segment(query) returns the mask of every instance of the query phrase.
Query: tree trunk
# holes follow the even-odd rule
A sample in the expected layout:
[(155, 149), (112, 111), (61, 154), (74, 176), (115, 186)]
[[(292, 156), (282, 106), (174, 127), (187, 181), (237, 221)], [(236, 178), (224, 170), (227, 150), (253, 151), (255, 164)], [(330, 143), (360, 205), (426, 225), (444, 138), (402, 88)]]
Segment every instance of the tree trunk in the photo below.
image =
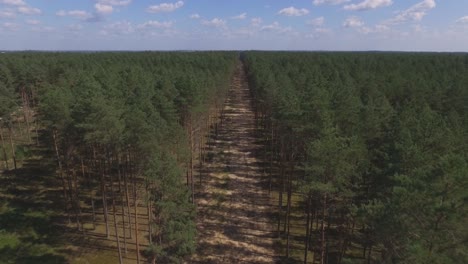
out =
[(66, 179), (68, 186), (68, 194), (69, 192), (71, 206), (75, 216), (76, 221), (77, 229), (80, 230), (80, 222), (79, 215), (77, 207), (75, 190), (74, 189), (73, 184), (73, 180), (75, 172), (72, 173), (69, 167), (69, 161), (67, 155), (65, 155), (64, 159), (66, 175)]
[(271, 140), (270, 149), (270, 160), (269, 177), (269, 194), (271, 193), (272, 189), (273, 164), (273, 158), (274, 138), (273, 126), (271, 126), (271, 135), (270, 142)]
[(9, 137), (11, 149), (12, 156), (14, 164), (14, 168), (16, 172), (17, 169), (17, 164), (15, 151), (15, 147), (13, 141), (13, 134), (11, 126), (8, 127), (9, 131)]
[(322, 217), (321, 222), (321, 264), (325, 264), (325, 259), (326, 245), (325, 236), (326, 238), (325, 231), (325, 218), (327, 203), (327, 195), (325, 192), (323, 199)]
[(35, 128), (36, 141), (36, 145), (39, 146), (39, 136), (38, 129), (39, 123), (37, 119), (37, 116), (35, 119), (35, 126), (34, 124)]
[(67, 214), (68, 222), (71, 223), (70, 213), (69, 210), (68, 205), (68, 201), (69, 201), (66, 188), (66, 184), (64, 176), (63, 169), (59, 152), (58, 148), (57, 139), (57, 135), (55, 130), (53, 130), (52, 133), (55, 151), (57, 161), (59, 169), (59, 173), (62, 184), (63, 193), (65, 205), (66, 212)]
[(77, 212), (77, 219), (78, 229), (84, 232), (82, 219), (82, 215), (79, 197), (78, 189), (78, 181), (77, 177), (76, 172), (77, 171), (73, 170), (74, 189), (75, 197), (75, 204)]
[(28, 98), (26, 91), (24, 87), (22, 87), (21, 90), (21, 94), (23, 110), (23, 117), (25, 122), (27, 126), (26, 129), (28, 140), (28, 141), (31, 145), (30, 127), (29, 123), (28, 110)]
[(112, 173), (111, 171), (109, 172), (110, 178), (110, 185), (112, 200), (113, 214), (114, 228), (116, 239), (118, 250), (119, 259), (119, 263), (122, 264), (123, 262), (121, 248), (119, 234), (118, 230), (116, 213), (115, 196), (113, 185), (113, 180)]
[(146, 180), (146, 187), (147, 205), (148, 223), (148, 233), (149, 243), (151, 246), (152, 242), (152, 208), (151, 204), (152, 202), (151, 200), (151, 196), (149, 188), (149, 182), (150, 181)]
[(291, 165), (291, 170), (287, 178), (288, 183), (287, 198), (287, 202), (286, 223), (287, 228), (286, 232), (287, 236), (287, 257), (289, 257), (290, 249), (290, 220), (291, 208), (292, 188), (292, 183), (293, 165)]
[(191, 150), (190, 157), (190, 176), (191, 188), (191, 192), (192, 204), (195, 204), (195, 199), (194, 180), (193, 172), (194, 166), (193, 153), (194, 147), (193, 132), (192, 121), (192, 117), (190, 117), (189, 134), (190, 140), (189, 138), (190, 144), (190, 152)]
[(126, 225), (125, 216), (126, 218), (125, 211), (125, 205), (124, 200), (122, 196), (122, 187), (121, 189), (122, 183), (121, 178), (122, 176), (120, 166), (120, 160), (118, 156), (117, 155), (117, 159), (118, 177), (119, 195), (121, 203), (122, 215), (122, 224), (123, 234), (124, 252), (126, 257), (127, 255), (127, 243), (126, 238), (127, 240), (126, 231)]
[(367, 264), (370, 264), (371, 263), (372, 249), (372, 244), (370, 244), (368, 253)]
[(4, 159), (5, 166), (6, 170), (9, 170), (8, 161), (8, 159), (6, 151), (4, 138), (3, 133), (3, 129), (0, 125), (0, 138), (1, 140), (2, 148)]
[(129, 192), (127, 178), (128, 178), (129, 170), (129, 164), (128, 155), (126, 155), (126, 168), (123, 175), (124, 179), (126, 201), (126, 205), (128, 214), (129, 234), (129, 238), (132, 239), (132, 224), (131, 220), (130, 201)]
[(310, 219), (311, 203), (310, 192), (307, 196), (306, 219), (306, 231), (304, 248), (304, 264), (307, 264), (307, 262), (309, 247), (310, 228)]
[(279, 191), (278, 210), (278, 225), (277, 227), (278, 237), (281, 237), (281, 231), (280, 229), (281, 225), (282, 209), (283, 199), (283, 195), (284, 177), (283, 179), (284, 173), (283, 174), (284, 169), (282, 165), (281, 164), (280, 173), (280, 178), (281, 184), (279, 187)]
[(136, 175), (134, 175), (133, 189), (134, 199), (134, 213), (135, 231), (136, 250), (137, 258), (137, 264), (141, 263), (140, 262), (140, 251), (139, 247), (138, 228), (138, 221), (137, 208), (138, 204), (137, 199), (136, 178)]
[(106, 236), (108, 240), (110, 237), (109, 227), (108, 214), (107, 203), (106, 188), (105, 183), (104, 168), (102, 168), (102, 161), (100, 162), (101, 178), (101, 192), (103, 207), (103, 213), (105, 222)]

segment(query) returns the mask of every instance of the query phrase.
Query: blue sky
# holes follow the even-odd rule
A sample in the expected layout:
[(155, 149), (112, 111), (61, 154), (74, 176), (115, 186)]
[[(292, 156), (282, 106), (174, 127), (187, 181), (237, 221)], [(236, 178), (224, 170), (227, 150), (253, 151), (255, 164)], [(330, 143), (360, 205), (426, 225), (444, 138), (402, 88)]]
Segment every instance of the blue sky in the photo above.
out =
[(468, 51), (468, 0), (297, 0), (293, 1), (243, 0), (50, 0), (0, 0), (0, 50), (183, 50), (222, 50), (229, 49), (242, 50), (251, 49), (274, 50), (392, 50), (415, 51)]

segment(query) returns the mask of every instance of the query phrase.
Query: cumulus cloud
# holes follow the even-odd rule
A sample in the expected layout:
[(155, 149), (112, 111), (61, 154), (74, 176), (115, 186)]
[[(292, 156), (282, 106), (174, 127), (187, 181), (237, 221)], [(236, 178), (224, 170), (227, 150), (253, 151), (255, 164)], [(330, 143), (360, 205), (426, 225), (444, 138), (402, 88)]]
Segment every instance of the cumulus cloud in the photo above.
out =
[(99, 4), (115, 6), (124, 6), (128, 5), (133, 1), (131, 0), (97, 0)]
[(0, 3), (7, 5), (20, 6), (26, 5), (26, 3), (22, 0), (0, 0)]
[(68, 16), (84, 20), (89, 19), (93, 16), (91, 14), (83, 10), (71, 10), (69, 11), (61, 10), (57, 12), (56, 11), (56, 15), (61, 17)]
[(100, 33), (103, 35), (107, 35), (111, 34), (118, 35), (126, 35), (135, 32), (134, 26), (133, 26), (131, 22), (125, 21), (120, 21), (104, 26), (104, 28)]
[(393, 18), (384, 22), (387, 24), (398, 24), (403, 23), (409, 21), (421, 21), (428, 11), (436, 7), (436, 3), (435, 0), (423, 0), (423, 1), (416, 4), (407, 9), (400, 12)]
[(0, 18), (14, 18), (16, 17), (16, 13), (11, 10), (0, 10)]
[(307, 24), (315, 27), (318, 27), (323, 25), (325, 20), (324, 17), (319, 17), (315, 18), (311, 20), (307, 21)]
[(189, 18), (194, 19), (199, 19), (202, 17), (198, 14), (196, 13), (189, 16), (191, 17)]
[(266, 25), (261, 28), (262, 31), (268, 31), (277, 30), (281, 29), (281, 27), (279, 23), (277, 22), (273, 22), (272, 24)]
[(214, 18), (211, 20), (206, 20), (202, 21), (202, 24), (206, 26), (219, 27), (225, 27), (226, 25), (226, 21), (222, 19), (218, 18)]
[(457, 22), (460, 23), (464, 24), (468, 24), (468, 15), (466, 16), (464, 16), (458, 19)]
[(7, 22), (5, 22), (1, 24), (2, 28), (3, 28), (10, 31), (15, 31), (19, 29), (19, 25), (15, 23)]
[(149, 28), (158, 29), (168, 28), (172, 27), (173, 23), (174, 22), (162, 22), (151, 20), (149, 21), (148, 21), (138, 25), (137, 26), (138, 29), (151, 29)]
[(44, 26), (42, 27), (35, 27), (31, 28), (31, 31), (36, 32), (42, 33), (46, 33), (55, 31), (55, 28), (54, 27)]
[(263, 23), (263, 22), (262, 18), (258, 17), (254, 18), (252, 18), (251, 21), (251, 25), (254, 26), (258, 26)]
[[(133, 0), (96, 0), (97, 2), (94, 6), (97, 14), (99, 15), (103, 15), (110, 14), (114, 11), (114, 6), (125, 6), (129, 5), (132, 1)], [(100, 19), (96, 14), (94, 20), (100, 20)]]
[(350, 0), (314, 0), (313, 3), (315, 5), (329, 4), (333, 5), (337, 5), (341, 4), (352, 1)]
[(364, 0), (364, 1), (357, 4), (355, 4), (345, 5), (344, 8), (345, 10), (358, 11), (373, 9), (389, 6), (393, 4), (393, 1), (391, 0)]
[(348, 17), (343, 23), (343, 27), (351, 28), (355, 28), (364, 26), (364, 22), (358, 17), (354, 16), (350, 16), (352, 17)]
[(315, 31), (315, 33), (326, 34), (328, 34), (332, 32), (332, 30), (328, 28), (316, 28)]
[(282, 9), (278, 12), (279, 15), (290, 16), (303, 16), (308, 14), (309, 12), (308, 10), (304, 8), (300, 9), (296, 8), (292, 6), (290, 7), (289, 7)]
[(68, 11), (67, 15), (68, 14), (70, 16), (78, 18), (87, 18), (91, 15), (87, 12), (82, 10), (71, 10), (73, 11)]
[(68, 26), (67, 25), (67, 29), (70, 31), (77, 32), (82, 30), (83, 28), (83, 26), (79, 24), (73, 24)]
[(263, 26), (260, 29), (260, 31), (267, 32), (273, 32), (282, 34), (287, 33), (297, 33), (290, 27), (284, 27), (282, 26), (277, 22), (276, 21), (271, 24)]
[(100, 3), (96, 3), (95, 6), (96, 12), (100, 14), (109, 14), (113, 12), (113, 6), (111, 5), (102, 4)]
[(29, 6), (25, 5), (27, 6), (19, 6), (18, 8), (18, 12), (22, 14), (29, 15), (37, 15), (42, 13), (42, 11), (40, 9)]
[(32, 7), (28, 5), (22, 0), (0, 0), (1, 5), (2, 4), (16, 7), (17, 12), (21, 14), (28, 15), (37, 15), (42, 13), (42, 11), (40, 9)]
[(382, 24), (378, 24), (373, 26), (367, 26), (361, 19), (361, 18), (354, 16), (350, 16), (352, 17), (349, 17), (344, 21), (342, 25), (347, 28), (351, 28), (362, 34), (378, 34), (387, 33), (391, 31), (390, 27), (386, 25)]
[(147, 8), (147, 12), (151, 13), (168, 12), (172, 12), (180, 8), (184, 5), (184, 3), (183, 1), (179, 1), (175, 3), (162, 3), (158, 5), (154, 5), (150, 6)]
[(26, 23), (32, 25), (37, 25), (41, 23), (39, 20), (26, 20)]
[(242, 20), (247, 18), (247, 13), (243, 12), (245, 13), (240, 14), (236, 16), (231, 17), (231, 19), (235, 19)]

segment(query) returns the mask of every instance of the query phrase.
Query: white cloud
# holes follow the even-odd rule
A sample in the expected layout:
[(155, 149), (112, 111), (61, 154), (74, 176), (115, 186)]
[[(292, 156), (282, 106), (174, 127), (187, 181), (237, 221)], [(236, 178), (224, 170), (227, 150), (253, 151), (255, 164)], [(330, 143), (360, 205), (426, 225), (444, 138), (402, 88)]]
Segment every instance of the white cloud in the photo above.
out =
[(15, 31), (19, 29), (19, 25), (15, 23), (7, 22), (5, 22), (1, 24), (2, 27), (7, 30), (11, 31)]
[(389, 6), (393, 4), (393, 1), (391, 0), (364, 0), (364, 1), (357, 4), (355, 4), (345, 5), (344, 8), (345, 10), (358, 11), (373, 9)]
[(131, 0), (97, 0), (98, 2), (99, 3), (104, 5), (119, 6), (124, 6), (128, 5), (133, 1)]
[(0, 18), (14, 18), (16, 17), (16, 13), (11, 10), (0, 10)]
[(304, 35), (305, 38), (314, 39), (320, 39), (324, 37), (330, 36), (334, 33), (333, 32), (330, 28), (318, 27), (319, 28), (314, 28), (314, 30)]
[(55, 13), (58, 16), (68, 16), (76, 18), (85, 20), (91, 18), (92, 16), (91, 14), (83, 10), (71, 10), (69, 11), (61, 10)]
[(464, 23), (462, 24), (467, 23), (468, 25), (468, 15), (463, 17), (462, 17), (457, 20), (458, 23)]
[(361, 18), (355, 16), (351, 16), (346, 19), (343, 23), (343, 27), (350, 28), (351, 28), (362, 34), (372, 34), (370, 33), (376, 34), (389, 33), (391, 30), (389, 26), (382, 24), (378, 24), (374, 26), (367, 26), (361, 19)]
[(279, 23), (277, 22), (273, 22), (272, 24), (266, 25), (261, 28), (261, 31), (268, 31), (277, 30), (281, 29), (281, 27)]
[(26, 23), (32, 25), (37, 25), (41, 23), (41, 21), (37, 20), (26, 20)]
[(258, 17), (254, 18), (252, 18), (251, 21), (251, 25), (254, 26), (258, 26), (263, 23), (263, 22), (262, 18)]
[(315, 31), (317, 33), (324, 34), (328, 34), (332, 32), (332, 30), (328, 28), (316, 28)]
[(202, 17), (198, 14), (196, 13), (189, 16), (191, 17), (189, 18), (194, 19), (199, 19)]
[(297, 34), (297, 32), (292, 29), (294, 28), (290, 27), (283, 27), (276, 21), (271, 24), (267, 25), (266, 25), (260, 28), (260, 31), (267, 32), (273, 32), (281, 34)]
[(311, 20), (307, 21), (307, 24), (315, 27), (318, 27), (323, 25), (325, 20), (323, 16), (321, 17), (315, 18)]
[(59, 16), (67, 16), (67, 11), (63, 10), (60, 10), (56, 12), (56, 15)]
[(168, 28), (172, 27), (173, 23), (174, 22), (162, 22), (151, 20), (144, 23), (137, 25), (138, 30), (139, 29), (141, 29), (156, 28), (154, 29)]
[(135, 31), (133, 26), (130, 22), (126, 21), (120, 21), (118, 22), (117, 22), (104, 26), (104, 30), (101, 31), (101, 34), (106, 35), (111, 34), (120, 35), (124, 35), (133, 33)]
[[(42, 13), (42, 11), (40, 9), (32, 7), (28, 5), (22, 0), (0, 0), (0, 3), (3, 4), (12, 6), (16, 6), (17, 12), (22, 14), (29, 15), (37, 15)], [(11, 11), (9, 11), (10, 14), (6, 14), (7, 16), (12, 17)], [(1, 13), (4, 13), (3, 15), (5, 16), (5, 11), (1, 12), (0, 11), (0, 16), (1, 18)]]
[(309, 12), (308, 10), (304, 8), (300, 9), (296, 8), (292, 6), (287, 8), (281, 9), (278, 13), (279, 15), (292, 16), (303, 16), (308, 14)]
[(81, 10), (71, 10), (73, 11), (68, 11), (68, 15), (73, 17), (82, 18), (86, 18), (90, 17), (90, 14), (88, 12)]
[(71, 31), (76, 32), (81, 31), (83, 28), (84, 27), (80, 24), (73, 24), (68, 26), (67, 25), (67, 29)]
[(436, 7), (436, 4), (435, 0), (423, 0), (423, 1), (416, 4), (405, 10), (400, 12), (393, 18), (384, 22), (387, 24), (396, 24), (403, 23), (409, 21), (421, 21), (423, 17), (427, 14), (428, 11)]
[[(96, 0), (97, 2), (94, 6), (97, 14), (105, 15), (106, 14), (111, 14), (114, 10), (114, 6), (125, 6), (129, 5), (132, 1), (133, 0)], [(100, 21), (100, 17), (96, 16), (94, 18)]]
[(206, 20), (202, 21), (202, 24), (206, 26), (219, 27), (225, 27), (226, 25), (226, 21), (222, 19), (218, 18), (214, 18), (211, 20)]
[(162, 3), (158, 5), (154, 5), (150, 6), (147, 8), (147, 12), (152, 13), (167, 12), (171, 12), (176, 10), (177, 9), (181, 8), (184, 4), (184, 2), (183, 1), (179, 1), (175, 3)]
[(37, 15), (42, 13), (42, 11), (40, 9), (28, 6), (19, 6), (18, 8), (18, 12), (22, 14), (29, 15)]
[(102, 14), (109, 14), (113, 12), (113, 7), (112, 5), (108, 5), (99, 3), (96, 3), (95, 6), (96, 12)]
[(374, 27), (374, 32), (380, 33), (383, 32), (391, 30), (389, 29), (391, 28), (386, 25), (379, 24)]
[(236, 16), (231, 17), (231, 19), (235, 19), (242, 20), (247, 18), (247, 13), (243, 12), (245, 13), (240, 14)]
[(313, 3), (315, 5), (329, 4), (333, 5), (337, 5), (341, 4), (352, 1), (350, 0), (314, 0)]
[(35, 32), (44, 33), (51, 32), (55, 31), (55, 28), (54, 27), (44, 26), (42, 27), (35, 27), (31, 28), (31, 31)]
[(22, 0), (0, 0), (0, 3), (7, 5), (22, 6), (26, 5), (26, 3)]
[[(37, 15), (42, 14), (42, 11), (38, 8), (33, 7), (28, 5), (27, 3), (22, 0), (0, 0), (0, 4), (8, 5), (12, 6), (16, 6), (16, 10), (21, 14), (26, 15)], [(3, 11), (0, 11), (0, 17), (13, 17), (12, 11), (7, 12)], [(3, 12), (3, 16), (2, 15)]]
[(358, 17), (354, 16), (350, 16), (352, 17), (348, 17), (343, 23), (343, 26), (349, 28), (356, 28), (364, 26), (364, 22)]

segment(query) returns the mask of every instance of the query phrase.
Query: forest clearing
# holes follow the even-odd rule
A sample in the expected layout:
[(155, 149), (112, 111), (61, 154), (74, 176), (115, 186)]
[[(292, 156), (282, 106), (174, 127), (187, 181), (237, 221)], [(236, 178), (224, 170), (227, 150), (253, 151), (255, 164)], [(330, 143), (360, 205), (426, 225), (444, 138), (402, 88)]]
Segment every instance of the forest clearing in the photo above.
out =
[(324, 264), (419, 263), (454, 264), (468, 262), (466, 188), (468, 181), (468, 55), (455, 53), (291, 52), (131, 52), (57, 53), (15, 52), (2, 55), (0, 62), (0, 263), (301, 263)]
[(275, 263), (273, 215), (273, 205), (267, 189), (267, 177), (262, 168), (262, 162), (258, 157), (261, 147), (255, 125), (254, 114), (247, 81), (242, 63), (238, 63), (223, 111), (218, 131), (215, 131), (214, 138), (207, 153), (210, 158), (206, 163), (200, 175), (200, 182), (201, 188), (196, 197), (198, 219), (197, 220), (199, 240), (197, 253), (193, 263)]

